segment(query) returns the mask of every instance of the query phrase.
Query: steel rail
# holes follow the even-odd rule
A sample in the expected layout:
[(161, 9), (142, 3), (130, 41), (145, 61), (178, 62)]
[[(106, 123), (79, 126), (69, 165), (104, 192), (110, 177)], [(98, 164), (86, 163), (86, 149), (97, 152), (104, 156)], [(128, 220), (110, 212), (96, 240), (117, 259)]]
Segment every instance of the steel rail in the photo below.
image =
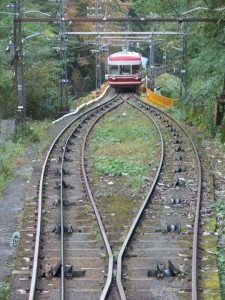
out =
[(44, 177), (46, 170), (47, 165), (49, 158), (50, 155), (56, 143), (65, 130), (64, 130), (60, 132), (60, 133), (55, 139), (51, 145), (49, 150), (46, 156), (42, 169), (39, 186), (38, 210), (37, 227), (36, 233), (35, 250), (34, 254), (33, 267), (31, 283), (29, 294), (29, 300), (33, 300), (34, 299), (36, 284), (37, 272), (38, 264), (38, 260), (40, 244), (41, 221), (42, 213), (42, 203), (43, 189)]
[(198, 167), (198, 190), (196, 202), (196, 206), (194, 228), (193, 240), (192, 259), (192, 280), (191, 278), (192, 284), (191, 282), (192, 290), (192, 295), (191, 299), (194, 300), (198, 300), (197, 287), (197, 265), (198, 243), (199, 223), (200, 207), (201, 201), (202, 179), (202, 171), (201, 164), (198, 152), (196, 147), (191, 137), (184, 127), (181, 125), (174, 119), (169, 115), (161, 110), (161, 109), (154, 107), (147, 103), (136, 97), (136, 99), (147, 105), (152, 107), (156, 110), (165, 115), (171, 120), (179, 127), (181, 128), (188, 138), (191, 143), (192, 146), (195, 153)]
[(40, 244), (41, 221), (42, 213), (42, 204), (43, 188), (44, 178), (49, 157), (56, 143), (60, 137), (66, 129), (64, 129), (64, 130), (60, 132), (51, 145), (49, 150), (46, 156), (42, 169), (39, 186), (38, 210), (37, 227), (36, 233), (35, 250), (34, 254), (33, 267), (31, 283), (29, 294), (29, 300), (33, 300), (34, 299), (36, 284), (37, 275), (38, 261), (39, 252)]
[(99, 300), (103, 300), (106, 299), (108, 293), (112, 282), (113, 274), (113, 255), (108, 238), (105, 231), (103, 224), (96, 205), (89, 185), (87, 177), (85, 168), (84, 155), (86, 143), (88, 136), (90, 133), (92, 129), (98, 120), (104, 116), (109, 111), (117, 107), (123, 103), (118, 103), (117, 105), (112, 107), (111, 109), (106, 112), (103, 113), (90, 127), (85, 137), (82, 149), (82, 170), (84, 178), (84, 180), (88, 195), (91, 202), (93, 208), (95, 212), (99, 228), (100, 228), (101, 232), (104, 242), (108, 255), (109, 260), (108, 263), (108, 270), (107, 279), (105, 285), (103, 289), (100, 297)]
[(64, 163), (65, 155), (66, 144), (68, 143), (68, 141), (72, 134), (71, 134), (68, 139), (63, 149), (61, 165), (61, 169), (60, 170), (61, 174), (60, 178), (61, 182), (60, 194), (61, 202), (60, 208), (61, 220), (61, 300), (64, 300), (65, 294), (65, 283), (64, 260), (64, 219), (63, 210), (64, 212), (63, 205), (64, 188), (63, 185), (63, 167)]
[(47, 153), (42, 169), (39, 186), (38, 210), (37, 227), (36, 236), (35, 247), (33, 267), (31, 283), (29, 295), (29, 300), (33, 300), (34, 299), (36, 284), (37, 272), (38, 264), (38, 260), (40, 244), (41, 221), (42, 214), (42, 204), (43, 188), (44, 178), (48, 161), (51, 153), (52, 153), (54, 147), (59, 139), (66, 130), (78, 119), (82, 117), (82, 115), (87, 114), (85, 113), (84, 113), (80, 116), (79, 116), (70, 122), (57, 136), (52, 143)]
[(192, 256), (192, 275), (191, 279), (192, 283), (192, 295), (191, 299), (193, 300), (197, 300), (198, 298), (197, 289), (197, 264), (198, 244), (199, 223), (200, 207), (201, 201), (202, 171), (201, 164), (198, 152), (196, 147), (190, 135), (189, 134), (182, 125), (181, 125), (175, 120), (166, 114), (174, 122), (181, 128), (188, 138), (194, 150), (196, 157), (198, 168), (198, 190), (196, 202), (195, 220), (194, 225), (193, 243)]
[[(45, 160), (43, 164), (40, 178), (39, 187), (38, 194), (39, 192), (38, 201), (38, 209), (37, 224), (36, 235), (35, 246), (33, 264), (33, 268), (32, 272), (30, 288), (29, 295), (29, 300), (33, 300), (35, 295), (36, 282), (37, 278), (38, 260), (40, 245), (41, 222), (42, 214), (42, 204), (43, 190), (44, 178), (48, 161), (51, 153), (52, 153), (53, 149), (57, 142), (65, 131), (76, 121), (97, 108), (101, 107), (100, 106), (89, 109), (88, 111), (84, 112), (80, 115), (75, 117), (71, 122), (64, 127), (54, 140), (51, 145), (46, 155)], [(101, 106), (104, 105), (103, 103)]]
[(196, 205), (196, 209), (194, 227), (193, 243), (192, 256), (192, 300), (197, 300), (198, 298), (197, 289), (197, 265), (198, 245), (199, 224), (200, 210), (201, 199), (202, 175), (202, 171), (201, 164), (198, 152), (196, 147), (191, 137), (188, 133), (183, 127), (184, 126), (178, 125), (181, 127), (188, 137), (191, 143), (193, 148), (196, 155), (197, 162), (198, 166), (198, 174), (199, 172), (198, 181), (198, 191)]
[(133, 222), (127, 235), (122, 246), (118, 255), (117, 262), (117, 275), (116, 280), (120, 295), (121, 299), (122, 300), (126, 300), (126, 297), (125, 292), (122, 283), (122, 259), (125, 252), (125, 250), (128, 244), (132, 237), (141, 217), (146, 206), (152, 193), (154, 190), (158, 180), (160, 174), (164, 159), (164, 144), (162, 134), (157, 124), (153, 119), (153, 118), (139, 108), (134, 105), (134, 104), (127, 102), (131, 105), (137, 109), (142, 111), (147, 117), (151, 119), (157, 130), (159, 134), (161, 143), (161, 154), (160, 161), (154, 180), (148, 193), (136, 217)]
[(77, 130), (78, 126), (76, 126), (69, 135), (63, 147), (62, 159), (60, 173), (61, 171), (61, 186), (60, 190), (61, 196), (60, 194), (61, 202), (60, 208), (61, 220), (61, 263), (62, 264), (61, 271), (61, 300), (64, 300), (65, 298), (65, 274), (64, 251), (64, 217), (63, 213), (64, 209), (63, 207), (64, 191), (64, 187), (62, 183), (63, 181), (63, 169), (64, 165), (66, 148), (70, 139), (75, 132)]

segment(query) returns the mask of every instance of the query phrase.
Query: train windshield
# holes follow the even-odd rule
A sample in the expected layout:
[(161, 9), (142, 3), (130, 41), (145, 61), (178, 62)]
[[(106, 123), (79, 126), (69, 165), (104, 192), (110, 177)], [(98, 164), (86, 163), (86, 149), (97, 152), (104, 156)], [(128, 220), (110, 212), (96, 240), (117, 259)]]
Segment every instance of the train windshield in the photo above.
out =
[(121, 65), (120, 68), (120, 74), (124, 75), (128, 75), (131, 74), (131, 66), (129, 65)]
[(109, 65), (109, 74), (114, 75), (118, 75), (119, 74), (119, 70), (118, 65)]
[(132, 74), (138, 74), (139, 72), (140, 66), (138, 65), (133, 65), (132, 68)]
[(139, 65), (109, 65), (109, 74), (112, 75), (129, 75), (134, 74), (134, 75), (139, 73), (140, 67)]

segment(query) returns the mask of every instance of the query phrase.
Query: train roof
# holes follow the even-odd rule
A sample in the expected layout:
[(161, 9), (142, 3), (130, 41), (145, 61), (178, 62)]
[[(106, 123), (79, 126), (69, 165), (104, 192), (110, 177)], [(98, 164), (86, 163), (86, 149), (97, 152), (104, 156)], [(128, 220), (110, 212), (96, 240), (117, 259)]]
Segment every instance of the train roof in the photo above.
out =
[(134, 52), (126, 52), (122, 51), (124, 52), (119, 52), (109, 55), (108, 60), (111, 61), (141, 61), (141, 59), (142, 55), (140, 53)]

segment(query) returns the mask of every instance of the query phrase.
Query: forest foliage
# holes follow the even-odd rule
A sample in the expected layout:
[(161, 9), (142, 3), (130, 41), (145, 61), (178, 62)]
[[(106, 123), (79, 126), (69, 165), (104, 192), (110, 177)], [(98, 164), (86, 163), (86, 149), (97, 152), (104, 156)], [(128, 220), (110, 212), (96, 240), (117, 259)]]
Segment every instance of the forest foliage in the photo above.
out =
[[(100, 1), (99, 14), (114, 16), (165, 17), (176, 17), (179, 21), (181, 17), (192, 17), (217, 18), (219, 22), (193, 22), (187, 23), (183, 22), (137, 23), (110, 23), (100, 24), (100, 30), (121, 31), (125, 29), (141, 31), (162, 31), (186, 32), (185, 75), (182, 79), (181, 86), (177, 88), (184, 62), (184, 35), (154, 35), (155, 49), (155, 64), (159, 67), (166, 63), (167, 71), (171, 76), (158, 77), (159, 82), (166, 85), (162, 87), (163, 93), (179, 98), (182, 94), (180, 109), (187, 118), (195, 118), (196, 124), (212, 134), (213, 130), (213, 113), (215, 102), (220, 96), (224, 88), (225, 56), (225, 25), (224, 21), (225, 17), (224, 0), (165, 0), (146, 0), (118, 1)], [(58, 50), (59, 44), (59, 23), (30, 22), (22, 24), (22, 34), (25, 40), (23, 44), (25, 67), (25, 81), (27, 112), (28, 117), (34, 119), (54, 118), (59, 105), (60, 91), (60, 80), (61, 64)], [(95, 35), (67, 35), (67, 69), (69, 82), (68, 87), (69, 102), (73, 101), (95, 89)], [(0, 4), (1, 17), (0, 22), (0, 112), (4, 118), (14, 117), (14, 86), (13, 75), (14, 67), (12, 62), (13, 52), (4, 51), (10, 40), (13, 41), (13, 8), (7, 7), (8, 1), (2, 0)], [(27, 17), (44, 17), (43, 13), (49, 14), (52, 18), (58, 16), (59, 6), (59, 1), (25, 0), (21, 2), (21, 13)], [(92, 9), (96, 2), (89, 0), (73, 1), (69, 0), (65, 2), (66, 17), (86, 16), (96, 12)], [(149, 57), (149, 38), (139, 42), (113, 41), (102, 38), (101, 45), (108, 44), (110, 53), (121, 50), (122, 44), (126, 42), (131, 50), (140, 51), (144, 57)], [(94, 31), (96, 23), (71, 22), (66, 24), (66, 31)], [(106, 57), (104, 51), (101, 55), (102, 61), (102, 81), (104, 81), (105, 65)], [(35, 37), (27, 40), (25, 38), (35, 33), (39, 33)], [(177, 96), (170, 93), (177, 90)]]

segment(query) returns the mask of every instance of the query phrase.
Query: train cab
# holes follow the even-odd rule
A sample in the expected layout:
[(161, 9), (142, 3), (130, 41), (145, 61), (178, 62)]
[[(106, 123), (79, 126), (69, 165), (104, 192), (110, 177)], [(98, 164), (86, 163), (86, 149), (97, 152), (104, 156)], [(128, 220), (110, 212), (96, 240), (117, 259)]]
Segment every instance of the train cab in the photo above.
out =
[(124, 52), (118, 52), (108, 56), (108, 81), (110, 86), (118, 88), (120, 87), (123, 88), (134, 88), (138, 87), (141, 83), (142, 78), (141, 73), (142, 57), (140, 53), (134, 52), (122, 51)]

